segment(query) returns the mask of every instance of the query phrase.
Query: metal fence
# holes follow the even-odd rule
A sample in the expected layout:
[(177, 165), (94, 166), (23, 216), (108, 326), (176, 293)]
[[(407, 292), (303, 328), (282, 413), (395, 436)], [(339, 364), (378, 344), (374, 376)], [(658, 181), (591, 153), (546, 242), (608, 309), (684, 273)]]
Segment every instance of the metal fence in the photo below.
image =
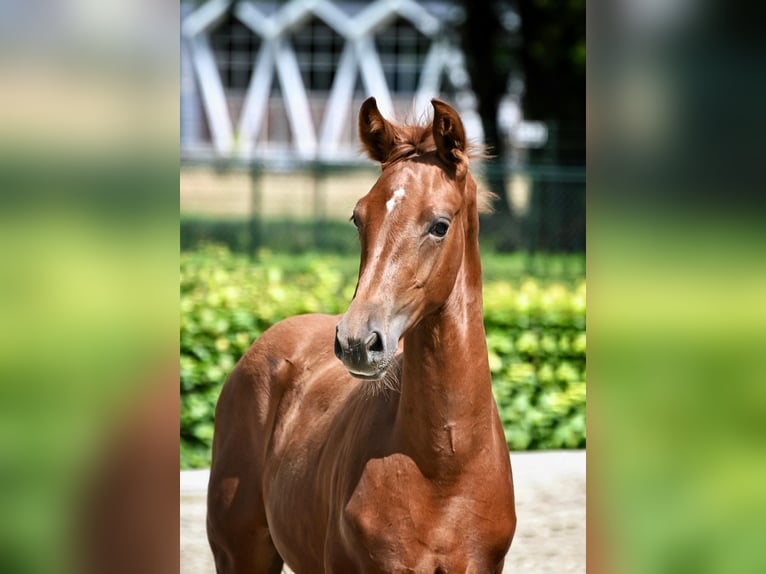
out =
[[(311, 249), (325, 249), (345, 252), (357, 250), (356, 235), (348, 219), (357, 200), (369, 190), (379, 174), (379, 169), (372, 164), (330, 164), (318, 161), (282, 165), (280, 169), (258, 162), (196, 162), (184, 162), (181, 173), (182, 248), (191, 248), (203, 241), (224, 242), (235, 250), (254, 252), (263, 247), (291, 251)], [(512, 217), (500, 212), (485, 217), (482, 222), (482, 238), (496, 247), (530, 253), (568, 253), (585, 251), (585, 174), (583, 169), (553, 166), (545, 168), (508, 170), (503, 174)], [(488, 168), (479, 166), (475, 172), (480, 186), (484, 185)]]

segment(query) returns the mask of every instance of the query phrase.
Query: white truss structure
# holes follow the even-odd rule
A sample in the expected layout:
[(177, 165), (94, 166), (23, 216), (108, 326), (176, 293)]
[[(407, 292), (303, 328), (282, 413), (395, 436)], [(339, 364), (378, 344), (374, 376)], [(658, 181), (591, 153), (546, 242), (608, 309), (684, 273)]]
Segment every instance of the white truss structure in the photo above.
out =
[[(359, 157), (358, 146), (343, 136), (356, 129), (348, 124), (356, 119), (351, 112), (357, 81), (361, 80), (365, 96), (374, 94), (383, 115), (394, 116), (394, 100), (375, 43), (375, 35), (399, 18), (404, 19), (427, 39), (429, 46), (419, 73), (411, 111), (415, 117), (428, 112), (430, 99), (441, 94), (443, 77), (459, 78), (458, 95), (454, 103), (463, 117), (468, 137), (475, 141), (483, 141), (483, 134), (461, 49), (440, 20), (415, 0), (376, 0), (350, 13), (331, 0), (291, 0), (281, 5), (267, 5), (273, 10), (267, 13), (264, 4), (253, 0), (207, 0), (182, 19), (181, 32), (187, 47), (214, 151), (221, 157), (247, 159), (258, 158), (264, 154), (255, 144), (264, 126), (273, 86), (278, 83), (284, 102), (291, 137), (288, 155), (297, 160), (346, 161)], [(314, 18), (320, 20), (342, 39), (343, 46), (321, 119), (315, 126), (306, 86), (289, 35)], [(259, 39), (260, 44), (238, 121), (234, 121), (230, 115), (225, 88), (210, 41), (210, 35), (230, 12)], [(525, 121), (514, 127), (522, 128)]]

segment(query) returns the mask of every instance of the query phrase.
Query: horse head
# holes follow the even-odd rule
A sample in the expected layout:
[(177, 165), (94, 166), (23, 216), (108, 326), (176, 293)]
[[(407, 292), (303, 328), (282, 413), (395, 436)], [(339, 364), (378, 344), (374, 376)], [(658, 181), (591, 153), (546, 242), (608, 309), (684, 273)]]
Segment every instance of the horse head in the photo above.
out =
[(384, 119), (373, 97), (362, 104), (359, 116), (359, 135), (367, 154), (382, 166), (381, 175), (371, 189), (355, 206), (352, 219), (358, 230), (361, 247), (361, 257), (358, 281), (352, 302), (336, 328), (335, 353), (352, 375), (362, 379), (380, 379), (395, 357), (399, 341), (408, 331), (446, 304), (453, 291), (464, 260), (466, 245), (477, 240), (478, 225), (476, 184), (468, 170), (469, 161), (464, 127), (458, 113), (447, 104), (437, 99), (432, 100), (433, 122), (426, 126), (397, 125)]

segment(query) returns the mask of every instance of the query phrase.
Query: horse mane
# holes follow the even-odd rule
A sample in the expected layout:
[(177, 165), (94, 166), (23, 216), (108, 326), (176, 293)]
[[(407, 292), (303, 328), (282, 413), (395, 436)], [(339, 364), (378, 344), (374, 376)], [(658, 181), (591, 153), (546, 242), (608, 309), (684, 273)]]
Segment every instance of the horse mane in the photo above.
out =
[[(392, 124), (394, 128), (394, 145), (387, 158), (382, 164), (383, 169), (398, 162), (423, 156), (436, 151), (436, 144), (433, 136), (432, 121), (425, 124)], [(493, 203), (497, 195), (482, 187), (477, 187), (477, 205), (479, 213), (487, 214), (494, 212)], [(466, 148), (466, 159), (470, 161), (478, 161), (485, 160), (491, 157), (484, 145), (468, 142)]]

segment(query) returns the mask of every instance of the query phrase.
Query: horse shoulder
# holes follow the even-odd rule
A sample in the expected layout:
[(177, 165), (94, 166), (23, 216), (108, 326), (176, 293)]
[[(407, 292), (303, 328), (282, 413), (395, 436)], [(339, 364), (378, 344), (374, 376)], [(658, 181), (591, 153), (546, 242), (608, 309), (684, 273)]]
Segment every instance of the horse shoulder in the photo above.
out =
[(299, 315), (285, 319), (271, 326), (253, 343), (236, 365), (233, 374), (239, 371), (252, 379), (266, 377), (278, 384), (289, 384), (300, 370), (306, 367), (310, 361), (320, 358), (325, 360), (333, 356), (333, 333), (339, 317), (330, 315), (312, 314), (310, 315)]
[(271, 409), (289, 389), (300, 380), (300, 373), (305, 370), (306, 356), (322, 356), (322, 342), (330, 349), (323, 354), (332, 356), (332, 341), (334, 325), (337, 321), (336, 317), (325, 315), (299, 315), (276, 323), (254, 341), (229, 374), (223, 386), (216, 409), (216, 420), (224, 422), (226, 426), (234, 425), (235, 419), (241, 419), (236, 412), (261, 426), (267, 424)]

